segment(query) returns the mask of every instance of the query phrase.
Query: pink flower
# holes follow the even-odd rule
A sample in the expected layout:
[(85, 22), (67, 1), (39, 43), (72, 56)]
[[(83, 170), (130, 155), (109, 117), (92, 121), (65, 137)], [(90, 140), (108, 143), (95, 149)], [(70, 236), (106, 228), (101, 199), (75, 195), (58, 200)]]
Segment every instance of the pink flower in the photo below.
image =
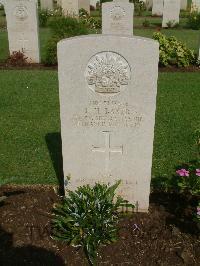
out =
[(200, 176), (200, 169), (196, 169), (196, 175), (199, 176)]
[(197, 207), (197, 215), (200, 216), (200, 207)]
[(189, 170), (188, 172), (186, 169), (179, 169), (181, 170), (177, 170), (176, 173), (180, 176), (187, 176), (188, 178), (189, 174)]

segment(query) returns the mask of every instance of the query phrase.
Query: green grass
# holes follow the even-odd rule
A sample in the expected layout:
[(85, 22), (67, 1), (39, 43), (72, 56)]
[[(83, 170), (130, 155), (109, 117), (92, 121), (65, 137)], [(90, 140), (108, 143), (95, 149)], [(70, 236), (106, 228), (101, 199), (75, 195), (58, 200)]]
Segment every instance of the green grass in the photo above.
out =
[[(0, 183), (36, 183), (51, 184), (57, 182), (56, 173), (53, 165), (59, 161), (60, 153), (60, 145), (59, 136), (60, 128), (59, 111), (58, 88), (57, 71), (41, 71), (21, 70), (11, 71), (5, 70), (0, 72), (0, 136)], [(199, 91), (200, 77), (199, 73), (161, 73), (159, 76), (155, 135), (153, 165), (153, 176), (166, 175), (170, 176), (173, 172), (173, 167), (181, 161), (187, 161), (195, 157), (192, 135), (195, 129), (200, 126), (199, 117), (200, 117), (199, 98)]]

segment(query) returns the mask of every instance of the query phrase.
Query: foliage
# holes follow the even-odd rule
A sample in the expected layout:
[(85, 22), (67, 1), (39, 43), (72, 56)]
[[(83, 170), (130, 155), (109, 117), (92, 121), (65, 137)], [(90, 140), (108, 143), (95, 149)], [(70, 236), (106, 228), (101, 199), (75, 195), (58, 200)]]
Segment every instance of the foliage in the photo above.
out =
[(145, 27), (149, 27), (150, 25), (150, 21), (146, 19), (143, 21), (143, 26)]
[(27, 65), (27, 59), (28, 59), (22, 51), (14, 51), (9, 57), (7, 61), (7, 63), (13, 66), (22, 66)]
[(147, 8), (145, 2), (141, 0), (131, 0), (130, 2), (134, 3), (134, 8), (138, 15), (141, 16), (146, 9), (147, 11)]
[(188, 193), (188, 192), (193, 195), (200, 195), (200, 162), (198, 161), (195, 161), (184, 164), (180, 167), (179, 166), (176, 172), (177, 176), (173, 178), (175, 187), (177, 188), (180, 193)]
[(200, 12), (194, 11), (192, 12), (188, 15), (187, 22), (188, 27), (194, 30), (199, 30), (200, 28)]
[(96, 263), (98, 247), (103, 244), (108, 244), (116, 241), (118, 229), (117, 227), (119, 215), (118, 210), (120, 206), (128, 206), (133, 207), (133, 205), (129, 204), (119, 196), (114, 200), (115, 196), (115, 192), (120, 183), (120, 181), (111, 186), (96, 183), (94, 187), (87, 185), (78, 188), (75, 192), (69, 191), (67, 196), (63, 199), (63, 203), (54, 208), (55, 217), (53, 221), (53, 234), (55, 239), (62, 240), (73, 246), (82, 246), (91, 265), (95, 265)]
[(179, 41), (173, 36), (167, 38), (166, 36), (159, 32), (157, 32), (153, 34), (153, 39), (157, 40), (159, 42), (160, 48), (160, 64), (164, 66), (173, 65), (175, 65), (179, 67), (186, 67), (192, 64), (195, 64), (196, 60), (194, 53), (194, 51), (187, 48), (185, 44), (180, 41)]
[(48, 25), (47, 24), (48, 20), (51, 15), (51, 12), (47, 9), (42, 9), (40, 10), (39, 11), (39, 23), (40, 27), (44, 27)]
[(166, 24), (168, 28), (175, 28), (179, 27), (179, 23), (177, 23), (177, 22), (173, 20), (169, 20)]
[(101, 28), (101, 21), (97, 19), (93, 18), (95, 17), (90, 17), (90, 16), (86, 10), (82, 9), (80, 9), (79, 12), (79, 17), (81, 22), (89, 28), (92, 29), (96, 30)]
[(57, 62), (57, 43), (61, 40), (65, 38), (67, 38), (80, 35), (84, 35), (88, 34), (88, 30), (85, 24), (84, 24), (80, 21), (79, 21), (75, 18), (70, 17), (66, 17), (60, 16), (62, 17), (58, 17), (52, 18), (52, 19), (49, 23), (49, 28), (50, 26), (52, 32), (52, 36), (51, 38), (46, 45), (45, 64), (52, 65), (56, 64)]

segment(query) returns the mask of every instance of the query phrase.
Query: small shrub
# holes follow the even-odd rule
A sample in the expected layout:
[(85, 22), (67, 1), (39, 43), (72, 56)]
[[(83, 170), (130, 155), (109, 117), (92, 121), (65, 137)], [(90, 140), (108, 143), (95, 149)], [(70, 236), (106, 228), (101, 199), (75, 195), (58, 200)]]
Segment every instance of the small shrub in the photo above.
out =
[(97, 19), (93, 18), (95, 17), (90, 17), (90, 16), (86, 10), (82, 9), (80, 9), (79, 12), (79, 16), (80, 20), (84, 25), (92, 30), (96, 30), (101, 28), (101, 21)]
[(47, 25), (47, 23), (50, 16), (51, 18), (51, 14), (49, 10), (47, 9), (41, 9), (43, 10), (39, 10), (39, 23), (40, 27), (46, 27)]
[(160, 57), (159, 59), (160, 65), (166, 66), (171, 65), (175, 65), (179, 67), (186, 67), (197, 62), (194, 53), (194, 51), (187, 48), (186, 45), (179, 41), (174, 37), (173, 36), (168, 38), (160, 32), (157, 32), (153, 34), (153, 39), (157, 40), (159, 42), (160, 48)]
[(132, 3), (133, 1), (135, 10), (139, 16), (143, 15), (144, 11), (148, 10), (147, 9), (147, 7), (144, 1), (140, 0), (133, 0), (131, 1)]
[(120, 183), (118, 182), (112, 186), (107, 185), (103, 185), (96, 183), (94, 187), (90, 187), (89, 185), (79, 187), (75, 192), (69, 191), (67, 196), (63, 200), (62, 204), (56, 206), (54, 210), (55, 217), (53, 221), (53, 235), (55, 239), (66, 241), (67, 244), (74, 246), (81, 246), (83, 247), (89, 262), (93, 265), (96, 265), (97, 251), (99, 246), (103, 244), (108, 244), (116, 241), (118, 230), (117, 226), (119, 219), (119, 215), (118, 210), (120, 206), (129, 205), (127, 206), (133, 207), (133, 205), (129, 204), (119, 196), (115, 198), (115, 192)]
[(27, 63), (27, 59), (28, 59), (23, 52), (19, 51), (14, 51), (9, 57), (7, 61), (7, 63), (13, 66), (22, 66), (27, 65), (28, 61)]
[(200, 12), (194, 11), (195, 12), (191, 12), (188, 17), (187, 22), (188, 27), (194, 30), (199, 30), (200, 28)]
[(51, 38), (48, 42), (45, 48), (45, 59), (44, 63), (48, 65), (55, 65), (57, 62), (57, 43), (61, 40), (65, 38), (67, 38), (80, 35), (84, 35), (88, 34), (88, 30), (86, 26), (82, 22), (77, 20), (76, 18), (68, 17), (53, 17), (49, 23), (49, 27), (50, 27), (52, 32), (52, 36)]
[(171, 20), (166, 23), (166, 24), (168, 28), (175, 28), (179, 27), (179, 23), (175, 22), (177, 21)]
[(143, 21), (143, 26), (145, 27), (149, 27), (150, 25), (150, 21), (146, 19)]

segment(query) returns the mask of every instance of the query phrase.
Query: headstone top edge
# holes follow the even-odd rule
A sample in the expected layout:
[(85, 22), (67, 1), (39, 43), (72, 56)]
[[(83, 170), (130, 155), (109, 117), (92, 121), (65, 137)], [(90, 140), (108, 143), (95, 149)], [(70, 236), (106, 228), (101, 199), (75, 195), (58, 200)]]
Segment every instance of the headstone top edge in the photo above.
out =
[(94, 39), (92, 38), (99, 39), (108, 39), (110, 38), (118, 40), (121, 39), (129, 39), (139, 41), (148, 42), (154, 44), (156, 47), (160, 45), (159, 44), (158, 41), (154, 40), (153, 39), (139, 36), (131, 36), (119, 35), (101, 34), (91, 34), (87, 35), (82, 35), (74, 37), (62, 39), (62, 40), (58, 42), (57, 47), (59, 48), (67, 43), (74, 41), (86, 39), (84, 40)]

